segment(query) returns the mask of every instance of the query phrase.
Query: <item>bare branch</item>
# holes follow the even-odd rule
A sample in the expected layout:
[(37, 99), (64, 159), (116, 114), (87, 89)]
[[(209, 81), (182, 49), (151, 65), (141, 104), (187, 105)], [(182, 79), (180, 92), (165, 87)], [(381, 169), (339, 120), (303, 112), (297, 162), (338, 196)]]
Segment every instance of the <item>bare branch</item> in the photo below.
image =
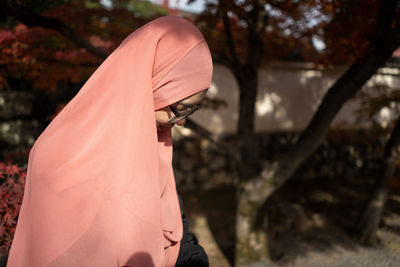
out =
[(213, 145), (215, 145), (219, 152), (224, 155), (228, 156), (233, 160), (238, 163), (239, 161), (239, 157), (235, 151), (234, 151), (227, 145), (224, 142), (215, 140), (211, 133), (206, 129), (197, 123), (190, 119), (186, 119), (185, 127), (191, 129), (201, 136), (205, 138), (210, 141)]

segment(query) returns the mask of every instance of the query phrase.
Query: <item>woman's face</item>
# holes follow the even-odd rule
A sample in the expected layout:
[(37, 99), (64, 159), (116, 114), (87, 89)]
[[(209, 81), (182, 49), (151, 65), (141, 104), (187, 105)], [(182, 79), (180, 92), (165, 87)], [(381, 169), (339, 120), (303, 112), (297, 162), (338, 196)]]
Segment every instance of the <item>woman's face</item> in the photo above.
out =
[[(171, 123), (169, 122), (171, 118), (175, 117), (175, 116), (170, 106), (166, 106), (168, 107), (165, 107), (155, 111), (155, 117), (157, 128), (157, 130), (162, 130), (167, 128), (171, 128), (176, 124), (182, 126), (185, 124), (186, 119), (184, 118), (175, 122), (176, 123)], [(208, 90), (204, 90), (180, 101), (173, 105), (177, 111), (183, 111), (189, 107), (187, 106), (195, 106), (201, 102), (205, 95), (207, 91)]]

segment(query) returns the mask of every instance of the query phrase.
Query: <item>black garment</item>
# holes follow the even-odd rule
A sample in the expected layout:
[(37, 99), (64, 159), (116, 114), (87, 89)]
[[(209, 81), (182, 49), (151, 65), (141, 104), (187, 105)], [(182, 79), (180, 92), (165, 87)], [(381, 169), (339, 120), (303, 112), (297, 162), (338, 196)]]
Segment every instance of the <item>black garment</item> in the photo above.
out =
[(209, 267), (208, 257), (202, 246), (199, 245), (198, 240), (194, 234), (189, 230), (189, 223), (185, 217), (183, 213), (182, 202), (179, 196), (178, 197), (181, 210), (183, 227), (183, 237), (180, 244), (180, 249), (177, 261), (175, 267)]

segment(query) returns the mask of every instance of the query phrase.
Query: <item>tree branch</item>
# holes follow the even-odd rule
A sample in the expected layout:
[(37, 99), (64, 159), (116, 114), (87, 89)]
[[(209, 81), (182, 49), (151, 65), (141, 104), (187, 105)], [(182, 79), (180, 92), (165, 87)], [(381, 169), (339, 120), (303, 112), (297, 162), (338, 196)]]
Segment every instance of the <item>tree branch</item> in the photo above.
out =
[(372, 190), (364, 206), (358, 216), (358, 218), (354, 226), (352, 231), (356, 238), (362, 243), (368, 245), (376, 244), (377, 240), (376, 233), (378, 229), (389, 191), (390, 185), (390, 181), (396, 169), (396, 162), (398, 158), (400, 150), (400, 119), (399, 117), (391, 134), (389, 141), (386, 143), (385, 150), (382, 162), (380, 175), (376, 177)]
[(385, 0), (387, 1), (382, 1), (378, 17), (376, 33), (376, 39), (377, 39), (381, 38), (391, 30), (392, 23), (396, 13), (397, 7), (397, 6), (399, 2), (398, 0)]
[[(249, 47), (245, 63), (246, 67), (252, 67), (258, 69), (260, 64), (263, 48), (263, 38), (265, 26), (267, 22), (267, 17), (264, 18), (263, 13), (264, 15), (265, 11), (260, 11), (261, 7), (260, 6), (259, 0), (253, 0), (253, 8), (250, 13), (251, 17), (250, 22), (248, 25), (248, 47)], [(264, 8), (261, 9), (264, 10)]]
[(109, 55), (101, 49), (97, 48), (92, 45), (86, 40), (77, 35), (73, 29), (64, 24), (60, 21), (54, 18), (45, 17), (40, 15), (33, 12), (28, 9), (18, 5), (15, 1), (4, 0), (0, 0), (0, 3), (7, 13), (27, 26), (32, 27), (38, 26), (54, 30), (58, 32), (75, 43), (79, 47), (85, 48), (89, 52), (99, 58), (103, 60)]
[(258, 34), (262, 36), (263, 36), (267, 25), (268, 24), (269, 16), (266, 12), (264, 9), (262, 13), (265, 14), (261, 16), (262, 20), (261, 21), (261, 26), (258, 30)]
[(392, 160), (396, 161), (396, 160), (398, 157), (400, 150), (399, 152), (400, 138), (400, 117), (399, 117), (396, 123), (389, 140), (386, 145), (384, 153), (384, 159), (387, 159), (391, 157), (393, 158)]
[[(360, 56), (327, 92), (308, 126), (303, 132), (295, 145), (290, 150), (285, 152), (278, 156), (282, 164), (279, 168), (285, 175), (276, 175), (281, 177), (273, 182), (278, 186), (285, 182), (290, 177), (300, 164), (314, 152), (320, 145), (332, 121), (345, 102), (355, 95), (361, 88), (372, 76), (391, 56), (394, 51), (400, 44), (400, 27), (399, 23), (395, 28), (391, 27), (395, 12), (389, 12), (391, 18), (387, 18), (388, 14), (384, 12), (390, 10), (395, 10), (399, 0), (391, 0), (382, 2), (377, 30), (377, 33), (371, 42), (366, 56)], [(283, 164), (284, 161), (291, 165), (291, 168)]]
[[(75, 43), (79, 47), (85, 48), (90, 53), (99, 58), (104, 60), (108, 55), (106, 52), (93, 46), (87, 41), (76, 34), (73, 29), (64, 24), (60, 21), (54, 18), (45, 17), (35, 13), (25, 8), (13, 1), (4, 0), (0, 0), (0, 4), (4, 11), (26, 25), (30, 27), (36, 26), (54, 30)], [(194, 121), (188, 120), (188, 127), (190, 128), (200, 135), (212, 142), (221, 153), (230, 156), (233, 160), (237, 160), (237, 155), (226, 145), (214, 139), (211, 133)], [(227, 67), (232, 68), (232, 63), (226, 55), (218, 54), (214, 54), (219, 62), (220, 63), (224, 62)]]
[(199, 135), (205, 138), (211, 142), (217, 149), (221, 154), (228, 156), (237, 163), (240, 161), (239, 157), (236, 152), (223, 142), (215, 140), (211, 133), (206, 129), (197, 123), (190, 119), (186, 119), (185, 127), (186, 127), (194, 131)]
[(230, 23), (229, 18), (227, 14), (227, 12), (226, 11), (223, 15), (223, 19), (225, 31), (226, 36), (230, 52), (233, 62), (236, 66), (240, 65), (240, 62), (237, 56), (237, 54), (235, 44), (233, 37)]

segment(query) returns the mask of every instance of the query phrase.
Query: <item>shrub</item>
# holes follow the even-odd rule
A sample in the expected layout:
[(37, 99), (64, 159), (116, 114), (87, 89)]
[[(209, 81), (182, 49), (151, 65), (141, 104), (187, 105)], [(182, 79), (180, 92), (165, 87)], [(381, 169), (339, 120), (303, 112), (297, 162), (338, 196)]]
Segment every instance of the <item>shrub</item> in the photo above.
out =
[(17, 219), (22, 201), (26, 172), (14, 164), (8, 163), (0, 162), (0, 254), (7, 254), (9, 250), (16, 228)]

